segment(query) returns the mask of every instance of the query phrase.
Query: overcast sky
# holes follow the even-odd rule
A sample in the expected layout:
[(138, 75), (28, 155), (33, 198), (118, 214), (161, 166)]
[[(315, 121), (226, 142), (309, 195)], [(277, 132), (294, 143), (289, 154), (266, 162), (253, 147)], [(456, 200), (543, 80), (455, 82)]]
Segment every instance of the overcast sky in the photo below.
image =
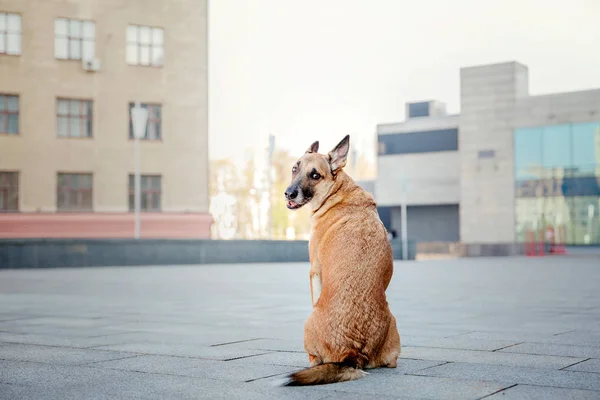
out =
[(283, 0), (211, 0), (209, 5), (210, 159), (227, 157), (241, 162), (247, 153), (266, 146), (269, 132), (277, 136), (277, 145), (300, 155), (315, 140), (320, 140), (322, 152), (332, 147), (346, 134), (352, 134), (351, 144), (361, 151), (372, 152), (376, 123), (404, 120), (404, 102), (432, 99), (445, 101), (451, 113), (459, 112), (459, 67), (515, 60), (529, 66), (530, 94), (600, 88), (600, 0), (306, 0), (299, 2)]

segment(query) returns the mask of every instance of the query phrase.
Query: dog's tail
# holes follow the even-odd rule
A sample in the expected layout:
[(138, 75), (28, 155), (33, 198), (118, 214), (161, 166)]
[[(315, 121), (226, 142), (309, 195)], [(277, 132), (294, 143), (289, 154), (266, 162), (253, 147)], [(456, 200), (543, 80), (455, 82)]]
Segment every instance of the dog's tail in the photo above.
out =
[(286, 383), (282, 386), (296, 386), (319, 385), (354, 380), (364, 377), (367, 373), (355, 365), (347, 362), (335, 362), (333, 363), (325, 363), (298, 371), (288, 376)]

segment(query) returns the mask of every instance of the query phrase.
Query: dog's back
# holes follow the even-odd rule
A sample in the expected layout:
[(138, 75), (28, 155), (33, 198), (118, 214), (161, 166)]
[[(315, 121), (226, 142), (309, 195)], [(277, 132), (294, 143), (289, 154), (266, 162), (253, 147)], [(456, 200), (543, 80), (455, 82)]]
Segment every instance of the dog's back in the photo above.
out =
[(355, 303), (358, 297), (362, 298), (360, 302), (364, 307), (378, 309), (386, 302), (385, 291), (391, 279), (393, 271), (393, 259), (391, 246), (387, 238), (387, 232), (380, 219), (372, 196), (359, 186), (347, 175), (342, 171), (339, 179), (344, 181), (332, 201), (338, 201), (322, 213), (316, 213), (313, 219), (313, 234), (310, 245), (310, 258), (318, 258), (321, 265), (323, 285), (321, 296), (317, 305), (332, 308), (331, 313), (347, 314), (349, 318), (361, 317), (359, 310), (349, 311), (343, 308)]

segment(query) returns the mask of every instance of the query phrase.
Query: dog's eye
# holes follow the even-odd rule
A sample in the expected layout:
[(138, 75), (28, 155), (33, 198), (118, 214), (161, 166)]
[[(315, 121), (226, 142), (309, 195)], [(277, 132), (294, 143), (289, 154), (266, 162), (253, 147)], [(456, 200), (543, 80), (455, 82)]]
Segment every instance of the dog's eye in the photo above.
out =
[(320, 177), (320, 174), (319, 174), (315, 172), (316, 173), (313, 173), (310, 175), (312, 179), (316, 180), (320, 179), (321, 175)]

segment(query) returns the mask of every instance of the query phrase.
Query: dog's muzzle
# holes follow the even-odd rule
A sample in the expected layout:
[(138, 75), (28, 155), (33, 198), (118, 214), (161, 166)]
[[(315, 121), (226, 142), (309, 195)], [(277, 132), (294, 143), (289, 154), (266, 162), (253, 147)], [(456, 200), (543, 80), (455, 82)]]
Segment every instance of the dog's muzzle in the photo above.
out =
[(288, 209), (292, 210), (300, 208), (303, 204), (300, 203), (302, 197), (299, 192), (299, 188), (296, 186), (291, 186), (286, 189), (286, 190), (284, 194), (286, 198), (288, 201), (286, 205)]

